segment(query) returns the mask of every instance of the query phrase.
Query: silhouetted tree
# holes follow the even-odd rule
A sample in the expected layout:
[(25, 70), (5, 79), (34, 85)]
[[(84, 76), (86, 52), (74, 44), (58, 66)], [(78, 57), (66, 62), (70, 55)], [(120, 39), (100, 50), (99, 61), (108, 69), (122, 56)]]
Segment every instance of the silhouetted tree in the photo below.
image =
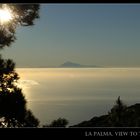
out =
[[(29, 126), (29, 121), (32, 123), (32, 126), (36, 126), (40, 123), (37, 120), (30, 111), (27, 110), (26, 105), (26, 101), (21, 89), (17, 87), (17, 81), (19, 78), (18, 74), (15, 72), (14, 67), (15, 69), (15, 64), (10, 59), (6, 60), (2, 59), (1, 55), (0, 57), (0, 117), (1, 127), (14, 127)], [(30, 125), (31, 127), (31, 123)]]
[(127, 107), (120, 99), (120, 97), (119, 96), (116, 102), (116, 103), (111, 110), (107, 115), (103, 115), (98, 117), (94, 117), (91, 119), (87, 121), (84, 121), (76, 125), (72, 126), (69, 127), (140, 127), (140, 104), (130, 105), (132, 106)]
[(114, 106), (109, 113), (109, 117), (110, 125), (114, 127), (120, 127), (124, 125), (125, 123), (125, 117), (127, 109), (127, 106), (123, 104), (124, 103), (120, 100), (120, 96), (119, 96), (116, 102), (116, 106), (115, 104)]
[[(10, 59), (7, 60), (2, 58), (0, 54), (0, 127), (36, 127), (40, 124), (37, 118), (35, 118), (31, 111), (26, 108), (26, 100), (23, 94), (21, 89), (17, 86), (17, 82), (19, 78), (19, 77), (15, 70), (15, 63)], [(2, 9), (4, 8), (8, 8), (14, 17), (8, 23), (4, 24), (0, 24), (0, 49), (2, 49), (7, 46), (9, 47), (10, 46), (12, 42), (14, 42), (16, 38), (15, 34), (16, 32), (16, 28), (19, 26), (29, 26), (34, 24), (34, 20), (39, 17), (39, 4), (0, 4), (0, 8)]]
[(38, 119), (34, 117), (33, 112), (32, 114), (31, 110), (27, 110), (26, 113), (24, 120), (24, 125), (22, 126), (27, 127), (38, 127), (39, 125), (39, 120)]
[(16, 38), (15, 33), (17, 26), (21, 25), (22, 26), (30, 26), (34, 24), (34, 20), (37, 18), (39, 18), (39, 4), (0, 4), (0, 8), (8, 8), (12, 14), (13, 16), (13, 17), (10, 22), (9, 22), (6, 24), (0, 25), (0, 48), (2, 48), (6, 46), (10, 46), (12, 42), (14, 42)]
[(51, 124), (47, 125), (42, 126), (44, 127), (66, 127), (68, 124), (68, 120), (67, 120), (64, 118), (58, 118), (58, 119), (51, 122)]

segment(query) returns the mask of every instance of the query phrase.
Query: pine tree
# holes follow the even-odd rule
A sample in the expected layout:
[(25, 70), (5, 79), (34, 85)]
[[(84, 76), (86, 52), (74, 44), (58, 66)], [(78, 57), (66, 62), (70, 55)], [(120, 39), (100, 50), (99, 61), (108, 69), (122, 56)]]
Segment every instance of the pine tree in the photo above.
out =
[(39, 18), (39, 6), (40, 8), (39, 4), (0, 4), (0, 9), (5, 9), (5, 8), (9, 10), (9, 13), (10, 11), (13, 17), (10, 22), (9, 22), (5, 24), (0, 24), (0, 47), (1, 49), (7, 46), (9, 47), (16, 39), (16, 28), (20, 26), (30, 26), (34, 25), (34, 22), (36, 18)]
[[(31, 111), (27, 109), (26, 105), (27, 103), (23, 93), (22, 94), (22, 89), (17, 86), (17, 83), (19, 79), (19, 75), (16, 73), (15, 68), (15, 63), (10, 59), (3, 59), (1, 55), (0, 56), (0, 127), (36, 127), (40, 124), (39, 123), (38, 119), (33, 115)], [(0, 49), (2, 49), (7, 46), (9, 47), (16, 39), (15, 32), (16, 34), (16, 28), (19, 26), (29, 26), (34, 24), (34, 20), (39, 17), (39, 5), (37, 4), (0, 4), (0, 9), (7, 8), (11, 11), (14, 16), (12, 20), (8, 23), (4, 24), (0, 24)]]
[(126, 113), (127, 109), (127, 106), (124, 104), (123, 103), (120, 99), (120, 95), (116, 101), (116, 105), (114, 105), (114, 106), (109, 113), (109, 122), (111, 126), (116, 127), (121, 127), (126, 125), (125, 122)]

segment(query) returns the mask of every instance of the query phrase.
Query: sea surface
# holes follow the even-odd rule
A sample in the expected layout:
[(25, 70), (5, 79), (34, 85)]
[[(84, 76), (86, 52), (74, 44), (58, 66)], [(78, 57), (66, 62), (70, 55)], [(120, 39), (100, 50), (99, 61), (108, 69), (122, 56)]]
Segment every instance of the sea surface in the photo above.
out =
[(32, 110), (35, 116), (40, 120), (41, 124), (49, 124), (52, 120), (57, 119), (60, 117), (69, 120), (69, 125), (73, 125), (82, 122), (80, 121), (88, 120), (95, 116), (103, 115), (108, 113), (115, 103), (116, 99), (120, 96), (122, 101), (127, 105), (131, 105), (136, 103), (140, 103), (140, 68), (17, 68), (16, 70), (20, 77), (18, 85), (22, 88), (24, 94), (27, 101), (27, 107)]

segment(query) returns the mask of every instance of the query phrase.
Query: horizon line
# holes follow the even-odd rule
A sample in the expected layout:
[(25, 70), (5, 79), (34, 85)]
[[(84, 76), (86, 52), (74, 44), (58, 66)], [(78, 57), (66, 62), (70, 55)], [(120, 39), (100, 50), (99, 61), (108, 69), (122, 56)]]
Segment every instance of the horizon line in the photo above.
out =
[(123, 67), (124, 66), (119, 67), (121, 66), (117, 67), (106, 66), (100, 67), (56, 67), (58, 66), (54, 67), (56, 66), (52, 67), (54, 66), (46, 67), (48, 66), (44, 67), (31, 67), (25, 66), (27, 67), (14, 67), (17, 68), (61, 68), (59, 69), (63, 68), (67, 68), (65, 69), (72, 68), (77, 68), (78, 69), (83, 68), (87, 69), (85, 68), (94, 68), (92, 69), (101, 68), (140, 68), (140, 66), (131, 66)]

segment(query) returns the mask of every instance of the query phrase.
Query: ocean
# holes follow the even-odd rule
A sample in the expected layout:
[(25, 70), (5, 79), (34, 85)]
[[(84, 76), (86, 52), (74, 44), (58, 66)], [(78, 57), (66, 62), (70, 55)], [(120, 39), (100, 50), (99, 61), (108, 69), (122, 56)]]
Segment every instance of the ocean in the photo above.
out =
[(140, 102), (140, 68), (17, 68), (16, 70), (20, 77), (18, 85), (22, 88), (24, 94), (27, 101), (27, 107), (32, 110), (33, 114), (40, 120), (40, 125), (48, 124), (52, 121), (60, 117), (65, 118), (69, 121), (69, 125), (77, 124), (83, 121), (91, 119), (92, 117), (107, 114), (113, 106), (120, 95), (122, 101), (128, 106)]

